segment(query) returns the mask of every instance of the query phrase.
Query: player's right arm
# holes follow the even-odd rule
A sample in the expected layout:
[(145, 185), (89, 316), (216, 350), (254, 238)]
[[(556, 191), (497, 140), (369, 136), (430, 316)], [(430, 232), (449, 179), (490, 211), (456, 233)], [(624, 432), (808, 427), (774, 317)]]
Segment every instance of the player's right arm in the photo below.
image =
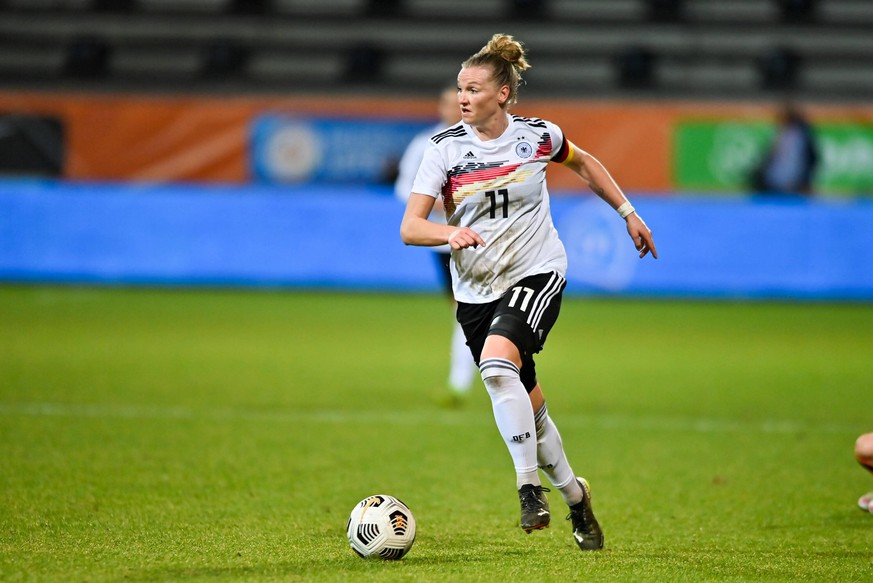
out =
[(435, 203), (435, 198), (425, 194), (412, 193), (408, 199), (400, 230), (401, 239), (406, 245), (427, 246), (436, 246), (448, 243), (454, 249), (462, 249), (470, 247), (484, 246), (485, 242), (478, 233), (466, 227), (458, 227), (436, 223), (427, 219)]

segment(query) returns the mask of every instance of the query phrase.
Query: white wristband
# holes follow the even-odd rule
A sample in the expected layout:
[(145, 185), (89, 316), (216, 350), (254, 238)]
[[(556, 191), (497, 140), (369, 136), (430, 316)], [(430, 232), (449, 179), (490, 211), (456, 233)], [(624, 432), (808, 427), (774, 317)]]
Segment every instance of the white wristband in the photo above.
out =
[(616, 209), (618, 213), (624, 220), (627, 216), (635, 211), (634, 207), (632, 206), (630, 202), (625, 202)]

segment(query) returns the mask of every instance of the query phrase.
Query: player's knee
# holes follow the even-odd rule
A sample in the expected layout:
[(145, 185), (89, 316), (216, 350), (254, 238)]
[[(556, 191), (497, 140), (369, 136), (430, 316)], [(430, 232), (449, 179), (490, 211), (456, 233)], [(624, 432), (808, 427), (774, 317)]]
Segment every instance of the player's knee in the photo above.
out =
[(867, 465), (873, 464), (873, 433), (866, 433), (857, 438), (854, 451), (856, 459), (861, 463)]
[(536, 338), (533, 331), (526, 321), (513, 314), (501, 314), (492, 320), (488, 334), (493, 334), (505, 337), (515, 344), (523, 358), (530, 357), (536, 350)]
[(519, 368), (511, 361), (507, 359), (497, 357), (484, 359), (480, 363), (480, 371), (483, 381), (505, 378), (514, 379), (518, 379), (520, 375)]
[(503, 391), (510, 390), (519, 384), (520, 372), (518, 367), (511, 360), (496, 357), (484, 359), (480, 362), (480, 371), (482, 379), (487, 391), (493, 396), (495, 396)]

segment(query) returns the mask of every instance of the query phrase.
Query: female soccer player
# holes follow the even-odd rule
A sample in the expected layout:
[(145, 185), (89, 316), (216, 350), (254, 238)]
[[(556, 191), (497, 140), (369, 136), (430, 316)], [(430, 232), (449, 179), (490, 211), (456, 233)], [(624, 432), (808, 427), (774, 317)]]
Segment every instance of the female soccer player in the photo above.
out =
[[(583, 551), (603, 548), (603, 533), (592, 511), (590, 489), (587, 481), (575, 475), (564, 452), (561, 437), (548, 412), (532, 356), (540, 351), (559, 314), (567, 264), (565, 250), (551, 219), (545, 176), (547, 163), (554, 161), (570, 168), (622, 217), (641, 259), (650, 252), (658, 257), (651, 233), (604, 167), (593, 157), (570, 142), (553, 122), (508, 114), (509, 108), (515, 103), (522, 72), (529, 68), (523, 45), (510, 36), (497, 33), (481, 50), (463, 63), (457, 79), (462, 122), (432, 136), (414, 182), (401, 225), (401, 239), (408, 245), (434, 246), (447, 243), (451, 246), (453, 291), (458, 304), (457, 316), (492, 402), (496, 423), (515, 465), (521, 510), (521, 528), (527, 532), (548, 527), (551, 514), (537, 470), (538, 465), (569, 506), (574, 539)], [(427, 220), (436, 198), (441, 196), (448, 220), (445, 225)]]

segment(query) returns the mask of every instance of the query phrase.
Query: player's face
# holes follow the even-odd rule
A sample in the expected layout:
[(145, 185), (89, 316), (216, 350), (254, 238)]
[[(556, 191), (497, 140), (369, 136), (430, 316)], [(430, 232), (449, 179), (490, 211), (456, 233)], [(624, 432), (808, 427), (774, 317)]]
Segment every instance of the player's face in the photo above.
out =
[(503, 112), (502, 106), (508, 98), (509, 88), (505, 85), (500, 87), (494, 82), (492, 72), (489, 67), (469, 67), (462, 69), (458, 76), (458, 102), (460, 106), (462, 119), (465, 123), (475, 126), (480, 126)]

